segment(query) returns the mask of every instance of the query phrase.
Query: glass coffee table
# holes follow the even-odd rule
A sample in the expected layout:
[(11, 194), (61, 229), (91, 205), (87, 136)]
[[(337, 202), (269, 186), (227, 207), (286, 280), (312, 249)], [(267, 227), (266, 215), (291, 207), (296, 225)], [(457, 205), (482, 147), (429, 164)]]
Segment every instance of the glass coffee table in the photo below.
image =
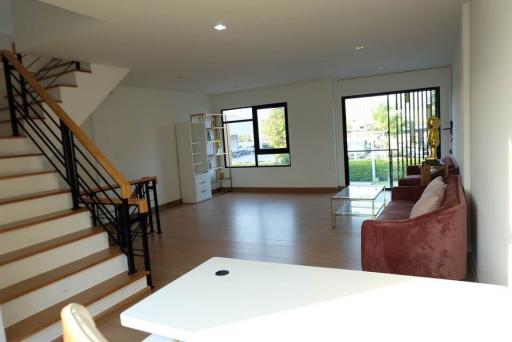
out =
[[(381, 186), (359, 186), (351, 185), (346, 187), (331, 198), (331, 212), (332, 228), (336, 228), (336, 220), (337, 216), (368, 216), (375, 220), (386, 205), (385, 191), (385, 187)], [(341, 206), (336, 205), (341, 202)]]

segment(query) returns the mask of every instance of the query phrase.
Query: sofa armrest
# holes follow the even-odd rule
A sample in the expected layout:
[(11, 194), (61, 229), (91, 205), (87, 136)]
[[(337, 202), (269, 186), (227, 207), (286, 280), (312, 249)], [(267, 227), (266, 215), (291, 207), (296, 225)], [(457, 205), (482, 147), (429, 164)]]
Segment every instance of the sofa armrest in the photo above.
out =
[(408, 165), (406, 171), (406, 175), (421, 175), (421, 166), (419, 165)]
[(414, 202), (418, 201), (422, 194), (425, 188), (425, 186), (399, 186), (397, 187), (393, 187), (392, 190), (392, 200), (401, 200), (414, 201)]
[(466, 211), (460, 208), (453, 207), (440, 210), (412, 219), (393, 221), (387, 221), (367, 220), (362, 223), (362, 238), (361, 247), (362, 269), (367, 271), (455, 279), (461, 280), (466, 277), (467, 230), (466, 221)]

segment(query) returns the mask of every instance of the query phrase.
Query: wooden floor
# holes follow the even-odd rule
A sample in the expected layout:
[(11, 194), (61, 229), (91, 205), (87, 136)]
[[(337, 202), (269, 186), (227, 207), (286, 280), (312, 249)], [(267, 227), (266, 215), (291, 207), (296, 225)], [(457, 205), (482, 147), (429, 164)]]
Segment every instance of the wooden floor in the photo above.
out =
[[(360, 270), (360, 229), (362, 218), (338, 218), (338, 225), (336, 229), (331, 229), (330, 218), (330, 194), (277, 194), (229, 193), (196, 205), (183, 205), (163, 210), (161, 214), (163, 234), (150, 236), (150, 244), (153, 279), (156, 290), (189, 271), (208, 259), (215, 256), (296, 264)], [(99, 327), (110, 341), (140, 341), (147, 335), (119, 326), (119, 311), (100, 322)]]

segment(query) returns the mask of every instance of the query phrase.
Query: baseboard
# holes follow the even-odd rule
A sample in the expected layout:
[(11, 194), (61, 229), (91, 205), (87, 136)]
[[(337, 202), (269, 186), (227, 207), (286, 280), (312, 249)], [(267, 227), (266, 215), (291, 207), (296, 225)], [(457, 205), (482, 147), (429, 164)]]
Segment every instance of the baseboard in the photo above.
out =
[(263, 193), (333, 193), (338, 191), (340, 189), (337, 187), (233, 187), (233, 192), (240, 192)]
[(470, 265), (469, 266), (471, 269), (473, 277), (473, 281), (477, 283), (479, 282), (478, 280), (478, 276), (476, 268), (476, 262), (474, 258), (474, 254), (475, 255), (472, 251), (468, 253), (469, 255), (469, 257), (468, 257)]
[(179, 199), (164, 203), (165, 204), (160, 204), (159, 207), (160, 210), (176, 206), (183, 204), (181, 197), (180, 199)]

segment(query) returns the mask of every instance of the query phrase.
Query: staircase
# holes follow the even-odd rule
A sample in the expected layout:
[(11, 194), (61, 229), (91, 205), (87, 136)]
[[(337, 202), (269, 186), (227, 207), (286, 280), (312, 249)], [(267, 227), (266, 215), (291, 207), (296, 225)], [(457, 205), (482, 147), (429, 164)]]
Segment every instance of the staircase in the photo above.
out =
[[(4, 328), (7, 341), (50, 341), (61, 337), (60, 309), (72, 301), (85, 305), (95, 318), (100, 318), (144, 296), (150, 291), (151, 281), (146, 231), (148, 214), (146, 202), (133, 196), (131, 185), (81, 130), (77, 124), (57, 102), (65, 100), (62, 89), (81, 87), (76, 81), (78, 73), (91, 74), (96, 71), (88, 65), (73, 64), (68, 70), (63, 61), (44, 67), (24, 66), (10, 51), (2, 51), (9, 105), (0, 109), (0, 329)], [(135, 270), (135, 256), (143, 256), (144, 270)], [(134, 221), (139, 224), (141, 238), (137, 241), (131, 227)]]

